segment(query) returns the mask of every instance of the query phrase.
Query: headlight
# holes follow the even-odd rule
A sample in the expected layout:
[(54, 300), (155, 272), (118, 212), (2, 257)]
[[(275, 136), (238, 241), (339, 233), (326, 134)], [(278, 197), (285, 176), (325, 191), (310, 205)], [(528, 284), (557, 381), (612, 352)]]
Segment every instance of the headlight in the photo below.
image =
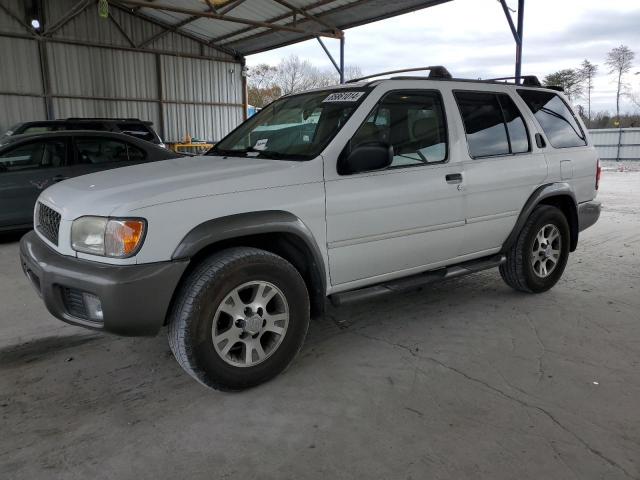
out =
[(103, 217), (94, 217), (88, 216), (76, 219), (72, 224), (71, 233), (72, 248), (76, 251), (96, 255), (117, 258), (123, 258), (130, 257), (138, 251), (143, 241), (147, 223), (142, 219), (111, 219)]

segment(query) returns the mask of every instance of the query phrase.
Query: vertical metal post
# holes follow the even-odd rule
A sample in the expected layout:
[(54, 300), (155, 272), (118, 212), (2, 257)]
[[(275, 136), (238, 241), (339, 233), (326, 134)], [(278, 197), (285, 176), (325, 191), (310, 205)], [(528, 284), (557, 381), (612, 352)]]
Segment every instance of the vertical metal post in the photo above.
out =
[(45, 40), (39, 35), (36, 40), (38, 50), (43, 88), (43, 92), (45, 105), (45, 112), (47, 120), (54, 120), (55, 116), (52, 97), (51, 94), (51, 88), (48, 58)]
[(164, 102), (163, 104), (164, 96), (164, 90), (162, 72), (161, 58), (160, 54), (155, 54), (156, 78), (158, 97), (158, 103), (157, 103), (159, 111), (158, 116), (159, 114), (159, 129), (161, 137), (163, 142), (167, 141), (166, 137), (167, 133), (165, 127), (165, 121)]
[(343, 34), (340, 38), (340, 84), (344, 84), (345, 82), (345, 74), (344, 53), (345, 43), (344, 32)]
[(517, 31), (518, 37), (516, 40), (516, 62), (515, 69), (516, 83), (520, 84), (521, 78), (522, 56), (523, 38), (524, 16), (524, 8), (525, 0), (518, 0), (518, 8)]

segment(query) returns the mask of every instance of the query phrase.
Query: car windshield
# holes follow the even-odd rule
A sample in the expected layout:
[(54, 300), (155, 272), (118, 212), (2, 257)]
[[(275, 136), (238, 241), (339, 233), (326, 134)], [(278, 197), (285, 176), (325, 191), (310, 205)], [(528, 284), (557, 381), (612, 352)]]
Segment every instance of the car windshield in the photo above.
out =
[(242, 124), (210, 150), (206, 155), (216, 155), (294, 160), (307, 160), (316, 157), (338, 132), (369, 91), (368, 89), (342, 89), (326, 90), (284, 97), (274, 102)]

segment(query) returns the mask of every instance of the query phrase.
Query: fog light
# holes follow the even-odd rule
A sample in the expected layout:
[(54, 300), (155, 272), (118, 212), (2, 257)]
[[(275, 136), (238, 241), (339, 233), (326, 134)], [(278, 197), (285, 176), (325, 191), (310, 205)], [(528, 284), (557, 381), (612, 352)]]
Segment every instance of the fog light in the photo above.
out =
[(96, 296), (89, 293), (83, 292), (83, 299), (85, 306), (87, 314), (90, 320), (97, 321), (103, 321), (103, 312), (100, 299)]

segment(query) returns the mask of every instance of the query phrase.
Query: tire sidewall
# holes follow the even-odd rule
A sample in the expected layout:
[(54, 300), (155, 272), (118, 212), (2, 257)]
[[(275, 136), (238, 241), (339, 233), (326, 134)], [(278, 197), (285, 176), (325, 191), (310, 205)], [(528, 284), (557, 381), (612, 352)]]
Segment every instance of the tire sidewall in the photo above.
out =
[[(546, 291), (555, 285), (562, 275), (566, 266), (568, 259), (570, 247), (570, 231), (568, 223), (564, 215), (559, 209), (550, 206), (541, 210), (532, 223), (522, 245), (523, 251), (523, 268), (528, 287), (535, 293)], [(535, 272), (531, 262), (532, 258), (532, 249), (537, 235), (541, 228), (547, 224), (551, 224), (557, 227), (560, 233), (561, 239), (561, 249), (559, 262), (551, 274), (544, 278), (539, 277)]]
[[(205, 383), (218, 388), (222, 385), (229, 390), (247, 388), (266, 381), (286, 369), (300, 349), (306, 335), (309, 323), (309, 306), (308, 295), (304, 282), (297, 271), (284, 260), (277, 262), (256, 256), (245, 258), (228, 266), (199, 288), (191, 313), (189, 334), (194, 365), (198, 371), (203, 372), (205, 378), (201, 378)], [(239, 367), (231, 365), (224, 361), (216, 351), (212, 339), (212, 330), (215, 314), (220, 304), (233, 289), (245, 283), (259, 280), (274, 284), (282, 291), (289, 308), (289, 321), (285, 335), (278, 347), (269, 357), (259, 364), (249, 367)]]

